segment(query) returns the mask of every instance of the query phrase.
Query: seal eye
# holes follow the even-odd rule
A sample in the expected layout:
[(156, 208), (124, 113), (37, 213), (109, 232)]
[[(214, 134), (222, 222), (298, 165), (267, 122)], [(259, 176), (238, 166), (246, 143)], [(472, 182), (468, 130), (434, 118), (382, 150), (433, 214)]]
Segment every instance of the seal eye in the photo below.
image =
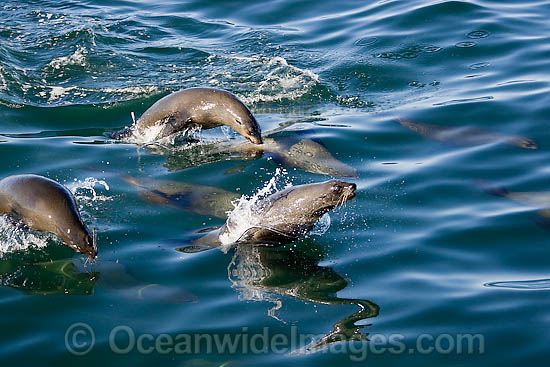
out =
[(237, 117), (236, 119), (235, 117), (235, 122), (240, 125), (242, 125), (242, 120), (241, 119)]
[(338, 193), (342, 191), (342, 187), (338, 185), (334, 186), (333, 187), (332, 185), (331, 190), (334, 192)]

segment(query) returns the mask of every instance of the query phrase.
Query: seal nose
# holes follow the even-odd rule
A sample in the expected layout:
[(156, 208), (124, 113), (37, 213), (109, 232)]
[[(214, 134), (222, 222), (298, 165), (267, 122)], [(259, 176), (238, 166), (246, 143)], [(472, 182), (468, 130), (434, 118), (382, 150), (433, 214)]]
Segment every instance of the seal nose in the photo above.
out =
[(262, 139), (260, 135), (251, 135), (250, 134), (249, 139), (253, 144), (263, 144), (263, 143)]

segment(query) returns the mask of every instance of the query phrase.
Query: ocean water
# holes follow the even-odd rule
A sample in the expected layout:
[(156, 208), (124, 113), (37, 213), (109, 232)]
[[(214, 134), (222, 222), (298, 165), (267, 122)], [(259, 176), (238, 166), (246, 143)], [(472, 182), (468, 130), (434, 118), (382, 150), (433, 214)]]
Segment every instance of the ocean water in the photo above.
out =
[[(98, 261), (90, 264), (51, 235), (20, 230), (3, 217), (0, 221), (0, 361), (5, 365), (90, 365), (248, 366), (391, 365), (546, 365), (550, 357), (549, 207), (550, 149), (549, 23), (550, 7), (547, 1), (229, 1), (8, 1), (0, 3), (0, 177), (30, 172), (59, 180), (75, 193), (84, 221), (97, 231)], [(178, 89), (200, 86), (218, 87), (233, 92), (249, 106), (263, 130), (284, 129), (283, 133), (320, 142), (334, 157), (357, 170), (357, 197), (323, 218), (315, 234), (279, 249), (241, 247), (190, 253), (178, 251), (203, 229), (223, 224), (223, 219), (149, 201), (126, 178), (155, 179), (218, 187), (239, 195), (252, 195), (274, 178), (280, 187), (323, 181), (330, 177), (284, 166), (268, 156), (242, 160), (237, 157), (208, 159), (210, 146), (242, 139), (227, 128), (196, 133), (208, 143), (153, 145), (111, 141), (107, 134), (128, 125), (158, 99)], [(503, 136), (525, 136), (537, 142), (537, 150), (504, 143)], [(433, 125), (421, 135), (395, 122), (400, 118)], [(217, 345), (225, 339), (235, 347)]]

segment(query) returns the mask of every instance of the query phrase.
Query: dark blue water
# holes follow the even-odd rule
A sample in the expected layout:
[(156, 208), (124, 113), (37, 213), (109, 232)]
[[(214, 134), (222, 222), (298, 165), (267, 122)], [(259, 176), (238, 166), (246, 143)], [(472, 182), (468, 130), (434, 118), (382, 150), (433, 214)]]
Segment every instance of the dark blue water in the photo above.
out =
[[(2, 218), (0, 225), (0, 310), (0, 360), (6, 364), (107, 365), (250, 366), (383, 364), (388, 365), (542, 365), (549, 360), (549, 297), (550, 147), (549, 25), (550, 7), (547, 1), (282, 1), (165, 1), (4, 1), (0, 8), (0, 177), (31, 172), (58, 180), (75, 192), (84, 220), (98, 231), (99, 260), (91, 265), (51, 235), (21, 231)], [(329, 230), (278, 249), (237, 248), (190, 253), (175, 251), (200, 229), (223, 224), (224, 220), (146, 201), (121, 175), (220, 187), (238, 194), (253, 194), (274, 176), (281, 164), (267, 156), (255, 159), (207, 159), (207, 147), (155, 147), (109, 141), (106, 134), (131, 123), (130, 112), (140, 115), (159, 98), (179, 89), (200, 85), (231, 90), (251, 108), (264, 132), (283, 127), (283, 133), (320, 142), (334, 157), (358, 170), (357, 197), (331, 214)], [(329, 177), (290, 167), (278, 178), (279, 185), (321, 182)], [(218, 129), (203, 136), (223, 141), (240, 139), (234, 132)], [(399, 118), (430, 125), (419, 134), (395, 122)], [(216, 348), (214, 336), (237, 339), (237, 349)], [(534, 140), (537, 150), (518, 146), (519, 136)]]

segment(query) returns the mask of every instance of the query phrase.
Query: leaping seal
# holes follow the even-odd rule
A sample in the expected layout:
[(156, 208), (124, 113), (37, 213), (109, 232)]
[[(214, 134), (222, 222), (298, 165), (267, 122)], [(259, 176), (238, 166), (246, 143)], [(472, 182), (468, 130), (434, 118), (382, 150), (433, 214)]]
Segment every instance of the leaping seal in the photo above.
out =
[(10, 176), (0, 180), (0, 215), (8, 214), (16, 219), (28, 228), (40, 231), (50, 232), (60, 237), (63, 242), (78, 253), (84, 254), (93, 259), (97, 257), (97, 249), (90, 233), (82, 220), (74, 198), (70, 191), (57, 182), (42, 176), (26, 174)]
[(197, 239), (194, 243), (200, 246), (209, 246), (214, 247), (228, 243), (238, 243), (276, 245), (281, 245), (292, 242), (307, 234), (324, 214), (351, 199), (355, 197), (356, 184), (338, 180), (330, 180), (325, 182), (293, 186), (274, 193), (257, 203), (256, 208), (252, 214), (256, 221), (243, 230), (239, 222), (242, 218), (230, 215), (225, 224), (217, 230), (212, 231), (206, 235)]
[(169, 94), (156, 102), (148, 109), (142, 115), (132, 127), (115, 132), (110, 135), (114, 139), (121, 139), (130, 135), (134, 132), (141, 133), (147, 128), (161, 124), (163, 129), (158, 133), (156, 139), (162, 138), (184, 129), (199, 126), (203, 129), (209, 129), (225, 125), (230, 127), (255, 144), (262, 144), (261, 131), (255, 118), (245, 104), (231, 93), (223, 90), (211, 88), (190, 88)]

